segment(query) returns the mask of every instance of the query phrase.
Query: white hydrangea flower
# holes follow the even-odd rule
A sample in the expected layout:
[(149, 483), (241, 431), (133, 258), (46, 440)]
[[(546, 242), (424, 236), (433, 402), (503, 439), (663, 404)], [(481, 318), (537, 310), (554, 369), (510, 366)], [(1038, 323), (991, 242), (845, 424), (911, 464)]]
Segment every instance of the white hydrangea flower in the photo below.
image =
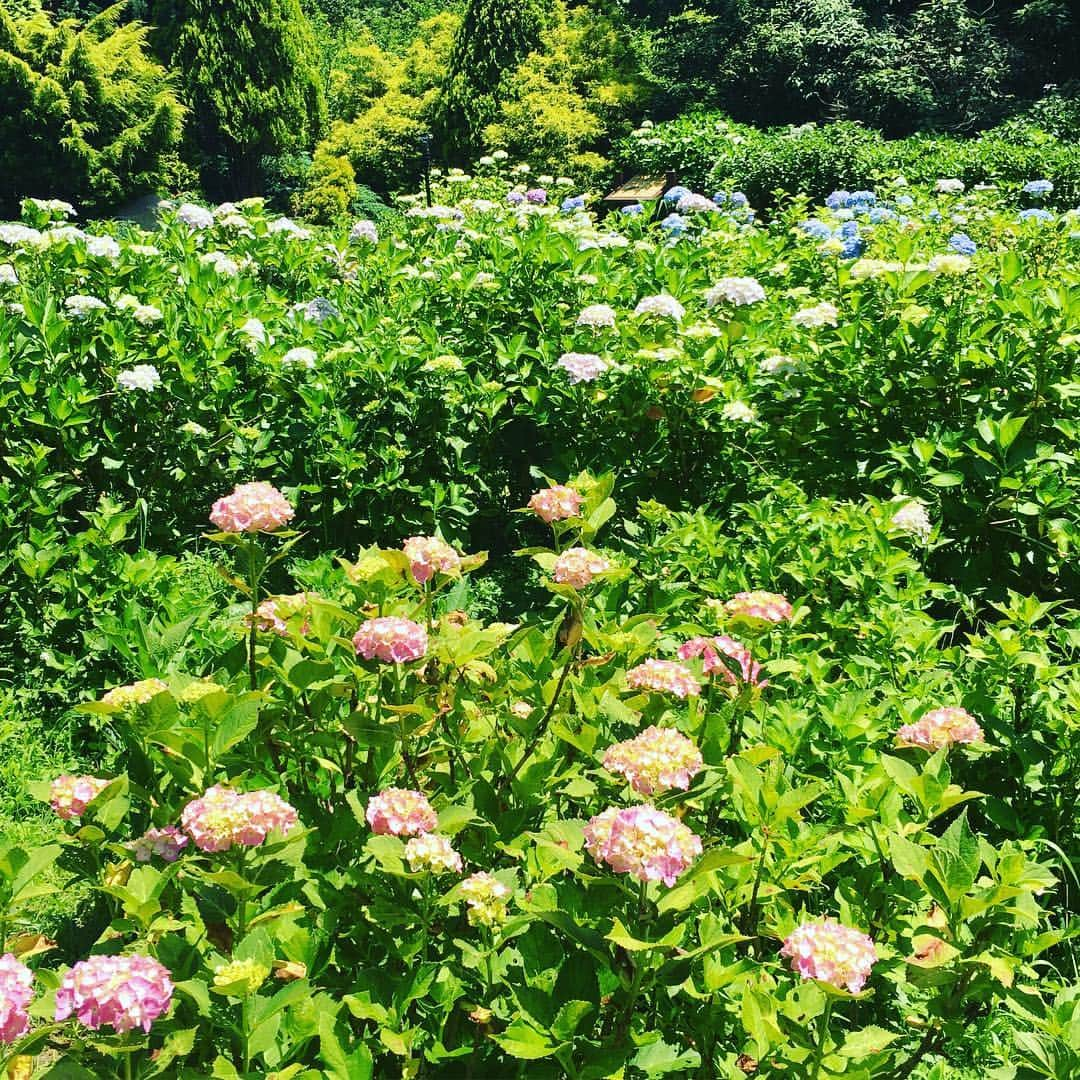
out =
[(295, 347), (286, 352), (282, 358), (282, 364), (289, 366), (294, 365), (302, 366), (308, 369), (312, 369), (316, 366), (317, 356), (316, 351), (308, 347)]
[(298, 240), (307, 240), (311, 238), (312, 234), (309, 230), (298, 225), (287, 217), (282, 216), (267, 223), (267, 232), (271, 235), (285, 233)]
[(373, 221), (367, 220), (359, 220), (352, 227), (350, 231), (349, 238), (351, 242), (357, 242), (363, 240), (377, 245), (379, 238), (377, 227)]
[(797, 370), (799, 365), (795, 359), (784, 355), (774, 355), (763, 358), (759, 363), (759, 370), (763, 373), (773, 375), (785, 374)]
[(107, 308), (106, 304), (96, 297), (76, 294), (65, 298), (64, 307), (71, 316), (82, 319), (93, 311), (103, 310)]
[(223, 252), (214, 250), (200, 255), (199, 260), (201, 264), (211, 266), (221, 277), (235, 277), (239, 272), (239, 264)]
[(577, 326), (587, 326), (594, 329), (607, 328), (615, 328), (616, 312), (607, 304), (596, 304), (585, 307), (580, 313), (577, 319)]
[(131, 369), (123, 371), (117, 377), (117, 388), (127, 391), (136, 390), (151, 391), (161, 384), (161, 378), (156, 368), (152, 365), (138, 365)]
[(608, 363), (598, 355), (585, 353), (567, 352), (560, 357), (557, 363), (567, 373), (572, 384), (594, 381), (608, 369)]
[(961, 275), (970, 270), (972, 264), (970, 258), (959, 254), (941, 254), (930, 259), (929, 268), (932, 272), (949, 276)]
[(94, 257), (116, 260), (120, 257), (121, 249), (119, 243), (110, 236), (91, 236), (86, 239), (86, 249), (89, 254)]
[(25, 244), (36, 244), (40, 242), (42, 235), (39, 230), (17, 223), (0, 224), (0, 242), (12, 246), (17, 246)]
[(929, 539), (932, 531), (932, 525), (925, 506), (920, 500), (901, 496), (892, 501), (900, 504), (898, 509), (892, 514), (891, 523), (894, 527), (925, 542)]
[(957, 194), (962, 193), (965, 189), (965, 185), (961, 180), (953, 178), (940, 178), (935, 182), (934, 189), (937, 193), (952, 194)]
[(800, 310), (793, 315), (791, 321), (795, 326), (807, 328), (818, 328), (826, 326), (838, 326), (839, 313), (835, 305), (828, 302), (822, 302), (816, 305)]
[(15, 268), (12, 264), (0, 264), (0, 285), (16, 285), (20, 283)]
[(670, 318), (679, 322), (685, 314), (685, 309), (679, 301), (667, 293), (644, 297), (635, 307), (635, 315), (642, 316), (656, 316)]
[(201, 230), (211, 228), (214, 223), (214, 215), (210, 210), (190, 203), (184, 203), (176, 210), (176, 218), (193, 230)]
[(145, 326), (154, 324), (161, 321), (163, 317), (163, 313), (156, 305), (140, 304), (133, 309), (132, 315), (135, 321)]
[(716, 282), (705, 294), (706, 306), (713, 307), (723, 302), (736, 306), (745, 306), (765, 300), (766, 296), (765, 290), (755, 277), (725, 277)]
[(697, 212), (715, 212), (718, 208), (712, 200), (700, 194), (691, 192), (684, 195), (677, 201), (676, 208), (678, 213)]
[(754, 410), (744, 402), (739, 400), (726, 402), (721, 413), (725, 419), (745, 423), (749, 423), (754, 421), (756, 417)]

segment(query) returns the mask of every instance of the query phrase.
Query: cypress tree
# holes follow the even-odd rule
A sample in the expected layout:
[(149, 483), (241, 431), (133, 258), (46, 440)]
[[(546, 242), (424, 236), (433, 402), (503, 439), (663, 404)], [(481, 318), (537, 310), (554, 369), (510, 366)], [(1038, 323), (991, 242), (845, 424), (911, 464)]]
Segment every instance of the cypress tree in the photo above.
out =
[(184, 83), (186, 104), (191, 108), (189, 131), (203, 162), (204, 183), (213, 193), (235, 197), (260, 193), (265, 179), (264, 158), (311, 149), (321, 131), (326, 110), (316, 63), (316, 45), (313, 33), (298, 0), (186, 0), (172, 63)]
[(483, 128), (494, 120), (507, 78), (512, 75), (519, 62), (539, 45), (543, 22), (539, 0), (468, 0), (463, 19), (456, 37), (436, 121), (436, 132), (444, 153), (452, 159), (469, 159), (478, 151)]

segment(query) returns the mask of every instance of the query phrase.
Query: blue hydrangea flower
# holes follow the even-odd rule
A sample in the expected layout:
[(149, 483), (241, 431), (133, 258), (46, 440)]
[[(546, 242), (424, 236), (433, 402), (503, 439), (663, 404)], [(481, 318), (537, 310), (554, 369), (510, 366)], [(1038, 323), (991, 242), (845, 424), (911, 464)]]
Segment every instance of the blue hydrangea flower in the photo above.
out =
[(912, 206), (914, 203), (914, 199), (908, 195), (902, 195), (897, 197), (895, 201), (897, 206), (905, 208)]
[(740, 191), (735, 191), (730, 194), (729, 199), (732, 206), (740, 208), (748, 205), (748, 199), (746, 195)]
[(669, 189), (663, 196), (663, 201), (667, 203), (674, 204), (678, 202), (681, 198), (692, 193), (688, 187), (677, 185)]
[(727, 194), (723, 192), (716, 192), (712, 197), (712, 201), (718, 206), (723, 206), (728, 200)]
[(865, 190), (861, 190), (850, 193), (847, 205), (854, 207), (870, 207), (876, 205), (877, 199), (876, 195), (873, 191)]
[(575, 212), (584, 209), (585, 205), (585, 195), (578, 195), (565, 198), (561, 204), (561, 208), (562, 212), (567, 213)]
[(865, 250), (865, 242), (859, 237), (855, 236), (845, 240), (844, 244), (839, 254), (842, 259), (852, 259), (857, 258), (862, 255)]
[(685, 218), (678, 214), (671, 214), (661, 222), (661, 227), (667, 231), (670, 236), (675, 237), (681, 236), (685, 230), (687, 222)]
[(1055, 187), (1051, 181), (1044, 179), (1030, 181), (1023, 186), (1023, 193), (1035, 196), (1044, 196), (1050, 194)]
[(825, 200), (825, 204), (829, 209), (836, 210), (848, 206), (848, 201), (850, 197), (850, 193), (846, 190), (840, 189), (832, 192)]
[(1032, 220), (1040, 222), (1047, 222), (1053, 220), (1054, 215), (1051, 212), (1041, 208), (1030, 208), (1021, 211), (1018, 216), (1020, 221), (1024, 222)]
[(959, 254), (966, 256), (973, 256), (977, 251), (977, 245), (968, 235), (962, 232), (957, 232), (951, 236), (948, 242), (950, 247)]
[(837, 231), (838, 235), (842, 238), (849, 239), (859, 236), (859, 226), (857, 222), (852, 220), (842, 222)]
[(941, 212), (935, 208), (930, 210), (927, 214), (927, 220), (934, 222), (939, 222), (942, 218)]
[(819, 240), (828, 240), (832, 235), (832, 230), (827, 224), (816, 218), (811, 218), (800, 223), (798, 228), (810, 236)]
[(884, 207), (873, 207), (868, 214), (868, 221), (873, 224), (878, 224), (887, 221), (893, 220), (898, 216), (891, 210)]
[(631, 217), (639, 215), (644, 212), (644, 206), (640, 203), (633, 203), (621, 207), (619, 212), (623, 215)]

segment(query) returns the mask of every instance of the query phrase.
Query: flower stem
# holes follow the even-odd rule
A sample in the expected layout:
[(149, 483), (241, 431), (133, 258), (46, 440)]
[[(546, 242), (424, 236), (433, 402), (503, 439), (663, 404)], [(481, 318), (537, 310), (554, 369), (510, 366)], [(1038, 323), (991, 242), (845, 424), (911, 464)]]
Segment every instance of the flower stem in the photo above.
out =
[(810, 1075), (810, 1080), (818, 1080), (824, 1056), (825, 1048), (828, 1037), (828, 1030), (833, 1004), (833, 998), (827, 998), (824, 1010), (820, 1016), (818, 1027), (818, 1041), (815, 1053), (813, 1069)]
[(248, 541), (248, 574), (251, 604), (251, 621), (248, 637), (248, 661), (250, 689), (254, 691), (257, 687), (256, 654), (258, 595), (258, 576), (256, 564), (256, 553), (257, 549), (254, 541)]

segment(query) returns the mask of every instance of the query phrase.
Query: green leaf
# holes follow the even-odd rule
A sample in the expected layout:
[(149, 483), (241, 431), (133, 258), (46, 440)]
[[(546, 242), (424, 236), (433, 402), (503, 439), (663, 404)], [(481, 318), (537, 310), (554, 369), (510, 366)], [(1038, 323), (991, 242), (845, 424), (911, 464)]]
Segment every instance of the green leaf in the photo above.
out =
[(557, 1052), (563, 1044), (552, 1042), (547, 1035), (538, 1031), (522, 1021), (514, 1021), (502, 1034), (495, 1034), (490, 1037), (507, 1053), (513, 1057), (524, 1060), (537, 1060), (551, 1056)]

